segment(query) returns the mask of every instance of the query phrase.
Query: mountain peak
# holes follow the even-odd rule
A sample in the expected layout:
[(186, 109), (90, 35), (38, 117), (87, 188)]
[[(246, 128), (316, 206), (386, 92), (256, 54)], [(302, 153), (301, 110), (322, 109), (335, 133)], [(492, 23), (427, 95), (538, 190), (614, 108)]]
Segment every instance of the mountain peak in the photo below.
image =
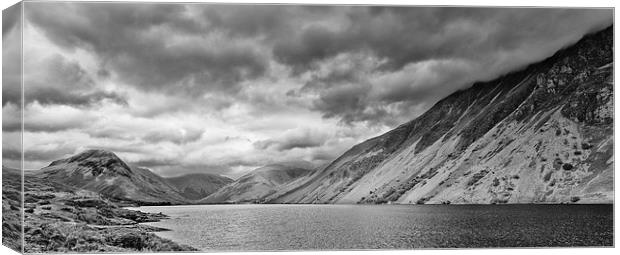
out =
[(110, 151), (101, 149), (90, 149), (85, 151), (84, 151), (72, 157), (76, 160), (90, 158), (114, 158), (118, 159), (118, 156), (114, 153)]
[(90, 172), (94, 177), (102, 173), (114, 173), (130, 177), (131, 173), (131, 168), (113, 152), (100, 149), (89, 149), (71, 157), (54, 161), (47, 168), (66, 168), (62, 166), (77, 164), (79, 170)]
[(98, 149), (89, 149), (73, 156), (54, 161), (47, 167), (41, 169), (40, 176), (52, 180), (64, 183), (82, 189), (94, 191), (113, 198), (150, 203), (183, 203), (187, 200), (181, 196), (177, 190), (173, 187), (164, 179), (156, 174), (145, 168), (132, 168), (128, 165), (114, 153), (110, 151)]

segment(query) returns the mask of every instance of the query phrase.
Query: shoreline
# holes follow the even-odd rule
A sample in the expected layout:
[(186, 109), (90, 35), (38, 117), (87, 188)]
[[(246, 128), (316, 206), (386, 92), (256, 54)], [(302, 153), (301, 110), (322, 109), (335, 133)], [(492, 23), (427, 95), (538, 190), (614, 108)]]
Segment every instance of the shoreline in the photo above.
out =
[(197, 204), (181, 204), (159, 205), (126, 206), (121, 207), (130, 210), (135, 210), (139, 211), (138, 208), (143, 207), (163, 207), (186, 206), (194, 206), (217, 205), (320, 205), (324, 206), (339, 205), (357, 205), (361, 206), (366, 205), (379, 205), (384, 206), (393, 205), (397, 205), (404, 206), (402, 205), (417, 206), (449, 206), (499, 206), (522, 205), (614, 205), (614, 202), (605, 203), (607, 202), (591, 203), (574, 203), (563, 202), (559, 203), (469, 203), (449, 203), (451, 204), (437, 203), (420, 204), (412, 203), (379, 203), (375, 204), (371, 203), (336, 203), (332, 204), (320, 203), (312, 204), (314, 203), (219, 203)]
[[(176, 243), (170, 240), (159, 237), (153, 232), (160, 231), (165, 231), (165, 229), (139, 224), (145, 222), (155, 222), (168, 217), (167, 215), (122, 209), (119, 204), (94, 192), (72, 188), (60, 183), (50, 181), (34, 176), (30, 176), (24, 180), (24, 192), (22, 197), (21, 186), (21, 173), (16, 171), (7, 171), (3, 171), (2, 175), (3, 189), (3, 223), (8, 223), (7, 227), (3, 227), (3, 244), (18, 250), (22, 250), (27, 253), (57, 253), (76, 252), (81, 253), (104, 252), (173, 251), (199, 251), (193, 247)], [(21, 242), (22, 232), (21, 224), (23, 224), (23, 243)], [(24, 222), (20, 220), (23, 212)]]
[(173, 231), (170, 229), (152, 226), (141, 223), (158, 222), (170, 216), (159, 213), (149, 213), (124, 209), (106, 201), (97, 199), (89, 201), (97, 201), (102, 203), (92, 207), (68, 207), (66, 203), (62, 204), (55, 200), (46, 205), (57, 208), (50, 209), (46, 212), (41, 212), (39, 208), (35, 207), (32, 213), (27, 213), (24, 224), (26, 252), (90, 252), (97, 251), (114, 252), (151, 251), (199, 251), (195, 248), (177, 243), (159, 236), (155, 232)]

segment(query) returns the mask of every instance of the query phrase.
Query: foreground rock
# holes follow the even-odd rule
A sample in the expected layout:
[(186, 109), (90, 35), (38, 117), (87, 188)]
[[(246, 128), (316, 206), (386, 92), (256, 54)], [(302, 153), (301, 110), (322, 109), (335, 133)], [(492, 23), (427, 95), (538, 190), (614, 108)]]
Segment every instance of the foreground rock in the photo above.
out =
[(21, 232), (21, 181), (21, 174), (19, 170), (8, 168), (3, 166), (2, 171), (2, 244), (16, 251), (21, 251), (22, 247)]
[[(24, 251), (30, 253), (57, 252), (121, 252), (144, 251), (194, 251), (192, 247), (177, 244), (171, 241), (159, 237), (151, 232), (165, 230), (141, 225), (137, 223), (157, 221), (166, 217), (162, 214), (152, 214), (129, 210), (121, 208), (95, 192), (77, 189), (60, 183), (46, 180), (34, 175), (26, 174), (24, 180), (25, 184), (24, 189), (24, 223), (25, 242)], [(18, 171), (3, 171), (3, 181), (8, 183), (19, 182), (20, 178)], [(14, 202), (10, 196), (2, 197), (10, 203)], [(19, 218), (10, 220), (19, 222)], [(8, 214), (14, 216), (20, 214)], [(5, 212), (3, 206), (3, 217)]]

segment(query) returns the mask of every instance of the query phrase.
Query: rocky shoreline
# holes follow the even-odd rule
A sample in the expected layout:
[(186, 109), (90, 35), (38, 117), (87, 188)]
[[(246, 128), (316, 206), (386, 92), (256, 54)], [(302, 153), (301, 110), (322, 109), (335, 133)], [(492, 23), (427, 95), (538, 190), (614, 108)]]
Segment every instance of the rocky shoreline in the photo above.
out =
[[(94, 192), (79, 190), (57, 183), (52, 182), (33, 176), (26, 175), (24, 185), (24, 222), (25, 244), (24, 251), (28, 253), (59, 252), (122, 252), (145, 251), (197, 251), (193, 247), (182, 245), (157, 236), (152, 232), (168, 230), (160, 228), (138, 224), (145, 222), (154, 222), (168, 217), (166, 215), (149, 213), (126, 209)], [(4, 244), (15, 250), (21, 250), (20, 234), (19, 189), (20, 176), (18, 171), (3, 169), (3, 213), (4, 233), (3, 240)]]

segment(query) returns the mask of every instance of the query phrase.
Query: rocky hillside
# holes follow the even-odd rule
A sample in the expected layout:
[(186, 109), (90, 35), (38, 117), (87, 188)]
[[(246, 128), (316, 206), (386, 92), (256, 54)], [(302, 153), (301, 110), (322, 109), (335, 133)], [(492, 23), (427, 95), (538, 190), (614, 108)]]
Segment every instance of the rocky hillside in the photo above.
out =
[(281, 189), (286, 185), (311, 173), (313, 168), (311, 164), (307, 162), (285, 162), (287, 163), (272, 164), (254, 170), (235, 181), (220, 189), (216, 192), (201, 200), (200, 203), (246, 203), (263, 202), (263, 199)]
[(25, 172), (24, 185), (24, 223), (21, 225), (21, 171), (2, 167), (3, 193), (3, 244), (20, 251), (22, 241), (20, 237), (23, 224), (24, 238), (24, 248), (22, 252), (30, 253), (63, 252), (76, 252), (80, 253), (99, 252), (175, 251), (195, 251), (192, 247), (177, 244), (169, 240), (156, 236), (152, 232), (166, 230), (138, 224), (138, 223), (157, 221), (167, 216), (160, 214), (152, 214), (124, 209), (95, 192), (80, 189), (58, 182), (48, 180), (30, 172)]
[(2, 166), (2, 244), (18, 252), (22, 252), (22, 209), (21, 205), (22, 201), (22, 195), (21, 188), (22, 178), (21, 171), (17, 169), (14, 169)]
[(198, 200), (206, 197), (226, 185), (233, 182), (233, 180), (227, 177), (219, 175), (214, 174), (200, 173), (195, 173), (193, 174), (188, 174), (180, 176), (165, 178), (169, 183), (178, 189), (185, 198), (192, 200)]
[(143, 204), (181, 204), (189, 202), (186, 198), (182, 196), (180, 192), (163, 178), (153, 173), (147, 169), (141, 168), (130, 167), (113, 153), (102, 150), (88, 150), (77, 155), (52, 162), (49, 166), (42, 169), (35, 174), (38, 177), (44, 178), (49, 180), (66, 184), (76, 188), (93, 191), (111, 198), (134, 201)]
[(269, 202), (288, 203), (509, 203), (605, 203), (613, 201), (613, 27), (586, 36), (576, 44), (560, 51), (548, 59), (490, 81), (474, 83), (469, 89), (456, 92), (437, 103), (423, 115), (387, 133), (358, 144), (327, 166), (314, 173), (298, 185), (277, 192), (268, 197)]

